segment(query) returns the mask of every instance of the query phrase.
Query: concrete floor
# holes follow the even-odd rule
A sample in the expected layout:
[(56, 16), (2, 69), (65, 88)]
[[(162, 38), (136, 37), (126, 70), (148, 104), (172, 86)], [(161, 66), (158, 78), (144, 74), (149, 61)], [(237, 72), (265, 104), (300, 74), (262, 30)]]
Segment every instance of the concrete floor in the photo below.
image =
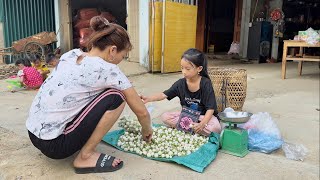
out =
[[(73, 172), (72, 163), (73, 157), (59, 161), (46, 158), (37, 149), (33, 147), (27, 136), (27, 132), (25, 128), (25, 122), (30, 104), (36, 92), (32, 91), (23, 91), (14, 93), (8, 92), (4, 80), (0, 81), (0, 179), (130, 179), (319, 179), (319, 69), (317, 63), (305, 63), (302, 76), (297, 76), (297, 63), (292, 62), (288, 63), (287, 80), (281, 80), (280, 75), (281, 63), (271, 64), (245, 64), (229, 63), (210, 61), (210, 66), (243, 68), (248, 70), (248, 86), (246, 102), (243, 109), (254, 113), (261, 112), (269, 112), (273, 118), (281, 132), (283, 139), (287, 142), (302, 144), (308, 149), (308, 154), (303, 162), (286, 159), (282, 150), (269, 154), (251, 152), (243, 158), (236, 157), (219, 152), (217, 157), (206, 169), (204, 173), (198, 173), (177, 164), (160, 162), (145, 159), (138, 156), (119, 151), (103, 143), (98, 146), (99, 150), (121, 158), (125, 162), (125, 166), (119, 171), (112, 173), (77, 175)], [(162, 91), (170, 87), (172, 83), (181, 77), (181, 73), (161, 74), (148, 74), (136, 75), (141, 73), (140, 66), (134, 66), (131, 62), (119, 65), (130, 78), (138, 92), (145, 94), (150, 94)], [(156, 118), (162, 113), (179, 107), (178, 99), (170, 101), (155, 102), (151, 104), (155, 109), (152, 114), (155, 123), (160, 121)], [(130, 109), (125, 109), (124, 114), (130, 114)], [(113, 129), (117, 129), (116, 124)]]

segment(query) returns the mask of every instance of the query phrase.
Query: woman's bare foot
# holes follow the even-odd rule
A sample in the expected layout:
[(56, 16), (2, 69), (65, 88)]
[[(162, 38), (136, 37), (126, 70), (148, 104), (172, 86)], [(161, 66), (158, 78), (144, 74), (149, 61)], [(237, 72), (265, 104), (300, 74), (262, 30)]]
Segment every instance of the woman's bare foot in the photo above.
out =
[[(93, 152), (90, 154), (84, 154), (80, 152), (75, 159), (73, 163), (73, 166), (79, 168), (95, 167), (99, 157), (101, 153), (97, 152)], [(122, 160), (115, 158), (112, 164), (113, 167), (116, 167), (121, 161)]]

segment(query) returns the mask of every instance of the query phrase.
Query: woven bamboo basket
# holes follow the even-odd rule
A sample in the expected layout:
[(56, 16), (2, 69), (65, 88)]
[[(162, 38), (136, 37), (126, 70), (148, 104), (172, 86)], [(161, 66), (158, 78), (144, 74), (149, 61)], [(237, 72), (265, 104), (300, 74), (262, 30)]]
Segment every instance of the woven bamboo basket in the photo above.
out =
[(247, 88), (247, 73), (245, 69), (225, 68), (209, 68), (208, 71), (214, 90), (217, 104), (218, 112), (222, 112), (226, 107), (230, 107), (237, 111), (241, 111), (245, 101)]

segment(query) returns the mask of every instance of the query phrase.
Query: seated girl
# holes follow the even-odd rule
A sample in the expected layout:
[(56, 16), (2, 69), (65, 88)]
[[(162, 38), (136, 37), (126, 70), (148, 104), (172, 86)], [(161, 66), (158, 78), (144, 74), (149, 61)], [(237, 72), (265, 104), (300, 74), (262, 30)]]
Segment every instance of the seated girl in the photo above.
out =
[(39, 88), (42, 84), (43, 83), (43, 79), (40, 73), (33, 67), (31, 65), (30, 61), (27, 59), (20, 59), (15, 62), (16, 67), (17, 65), (21, 71), (20, 71), (18, 75), (20, 78), (21, 83), (29, 89), (35, 89)]
[[(185, 52), (182, 56), (181, 61), (181, 70), (184, 77), (175, 82), (169, 89), (161, 93), (149, 96), (140, 96), (145, 103), (155, 101), (160, 101), (166, 99), (170, 100), (175, 97), (179, 97), (181, 106), (184, 106), (200, 111), (200, 117), (198, 122), (193, 123), (193, 128), (194, 132), (198, 133), (205, 136), (209, 136), (212, 132), (221, 133), (221, 127), (219, 122), (215, 115), (217, 115), (217, 108), (214, 91), (207, 70), (207, 62), (205, 57), (203, 53), (196, 49), (191, 48)], [(167, 125), (171, 127), (175, 128), (180, 116), (180, 112), (169, 112), (162, 115), (162, 121)]]
[(34, 57), (32, 57), (31, 62), (32, 60), (32, 65), (42, 76), (44, 81), (48, 76), (48, 75), (50, 72), (50, 71), (47, 66), (46, 64), (42, 63), (39, 55), (34, 55)]

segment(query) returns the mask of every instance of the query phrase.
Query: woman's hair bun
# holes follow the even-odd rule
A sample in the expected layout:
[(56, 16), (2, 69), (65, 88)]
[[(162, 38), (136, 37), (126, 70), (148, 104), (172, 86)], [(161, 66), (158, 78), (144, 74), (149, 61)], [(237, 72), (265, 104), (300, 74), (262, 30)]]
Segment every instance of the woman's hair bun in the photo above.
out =
[(100, 31), (105, 29), (109, 26), (109, 22), (106, 18), (99, 16), (93, 16), (95, 17), (91, 18), (90, 23), (91, 28), (95, 31)]

